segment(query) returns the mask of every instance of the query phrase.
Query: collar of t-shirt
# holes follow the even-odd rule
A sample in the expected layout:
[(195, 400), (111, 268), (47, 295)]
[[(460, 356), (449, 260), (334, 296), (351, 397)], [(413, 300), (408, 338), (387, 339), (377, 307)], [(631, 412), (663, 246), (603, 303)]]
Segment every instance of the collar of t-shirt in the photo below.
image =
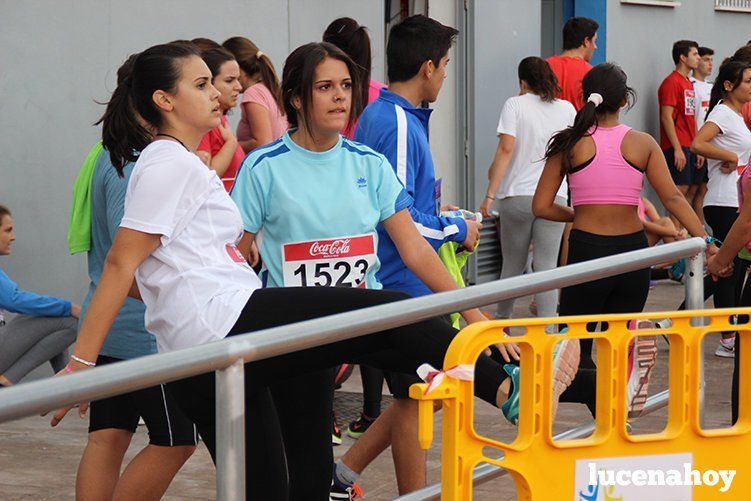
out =
[(398, 105), (408, 113), (417, 117), (427, 133), (429, 120), (431, 114), (433, 110), (429, 108), (421, 108), (413, 106), (407, 99), (402, 96), (390, 91), (386, 88), (380, 90), (379, 99)]
[(336, 144), (331, 148), (322, 152), (311, 151), (304, 148), (291, 139), (291, 134), (298, 129), (294, 128), (287, 131), (282, 137), (282, 141), (289, 149), (293, 153), (304, 157), (306, 161), (318, 163), (323, 163), (331, 161), (339, 152), (342, 146), (343, 138), (340, 134)]

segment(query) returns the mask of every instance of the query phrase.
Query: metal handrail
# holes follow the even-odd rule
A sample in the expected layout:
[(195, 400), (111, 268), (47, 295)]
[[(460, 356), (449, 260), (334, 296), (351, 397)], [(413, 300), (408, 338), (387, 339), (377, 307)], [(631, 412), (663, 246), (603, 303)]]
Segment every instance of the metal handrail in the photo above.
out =
[(250, 362), (364, 335), (420, 321), (440, 315), (603, 278), (698, 254), (706, 247), (702, 238), (692, 238), (683, 241), (606, 257), (537, 273), (504, 279), (467, 288), (363, 309), (250, 333), (203, 345), (168, 353), (152, 355), (62, 377), (27, 383), (4, 389), (0, 394), (0, 423), (78, 402), (100, 399), (212, 371), (217, 371), (217, 465), (218, 499), (240, 499), (244, 488), (243, 469), (236, 466), (244, 463), (242, 418), (243, 373), (237, 369), (236, 361)]

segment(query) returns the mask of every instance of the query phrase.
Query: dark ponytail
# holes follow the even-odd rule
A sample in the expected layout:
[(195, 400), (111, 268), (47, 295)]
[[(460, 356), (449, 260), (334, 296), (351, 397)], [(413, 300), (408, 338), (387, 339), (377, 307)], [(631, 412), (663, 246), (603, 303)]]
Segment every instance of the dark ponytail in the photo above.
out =
[(105, 113), (97, 123), (102, 123), (102, 143), (109, 152), (112, 163), (121, 177), (125, 163), (135, 161), (139, 154), (152, 140), (152, 133), (147, 127), (158, 128), (162, 123), (162, 116), (152, 99), (153, 93), (158, 90), (174, 92), (181, 74), (178, 60), (200, 55), (198, 51), (192, 44), (170, 43), (152, 47), (139, 54), (130, 56), (118, 71), (118, 84), (107, 106)]
[(343, 17), (332, 21), (323, 34), (323, 41), (335, 45), (347, 54), (358, 68), (361, 85), (359, 90), (361, 103), (367, 105), (372, 63), (371, 42), (365, 26), (361, 26), (355, 19)]
[[(717, 77), (712, 87), (709, 107), (707, 113), (707, 117), (719, 102), (727, 98), (728, 94), (736, 89), (742, 83), (745, 70), (751, 69), (751, 64), (744, 60), (737, 60), (734, 58), (726, 58), (723, 62), (719, 69)], [(732, 87), (731, 91), (727, 91), (724, 86), (725, 82), (732, 82)]]
[(541, 58), (532, 56), (524, 59), (519, 63), (518, 72), (518, 80), (526, 82), (528, 88), (546, 102), (553, 102), (561, 92), (557, 78), (547, 62)]
[[(582, 90), (585, 103), (582, 109), (576, 115), (573, 125), (553, 135), (547, 146), (545, 158), (548, 159), (558, 154), (562, 154), (562, 170), (565, 175), (571, 168), (571, 155), (574, 147), (580, 139), (591, 134), (598, 125), (599, 117), (617, 112), (622, 106), (625, 101), (629, 110), (635, 103), (636, 97), (634, 90), (627, 85), (627, 76), (618, 65), (611, 63), (602, 63), (591, 69), (584, 77), (582, 81)], [(602, 103), (597, 105), (589, 99), (592, 94), (599, 94), (602, 98)]]
[(281, 114), (284, 114), (284, 104), (282, 98), (281, 86), (273, 64), (269, 57), (258, 48), (252, 41), (247, 38), (239, 36), (235, 36), (228, 39), (223, 42), (222, 46), (233, 54), (240, 67), (248, 76), (252, 77), (258, 75), (261, 82), (272, 94)]

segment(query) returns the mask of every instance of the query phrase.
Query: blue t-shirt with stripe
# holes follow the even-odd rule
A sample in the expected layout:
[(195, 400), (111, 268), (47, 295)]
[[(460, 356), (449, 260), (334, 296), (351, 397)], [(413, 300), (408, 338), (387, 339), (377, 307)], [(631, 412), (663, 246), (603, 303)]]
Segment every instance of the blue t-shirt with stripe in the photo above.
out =
[[(264, 264), (262, 278), (266, 286), (275, 287), (294, 285), (349, 285), (380, 289), (381, 285), (375, 277), (380, 265), (375, 252), (378, 244), (377, 225), (399, 211), (411, 207), (412, 201), (384, 156), (363, 145), (341, 137), (333, 148), (323, 152), (309, 151), (296, 144), (287, 132), (280, 140), (250, 152), (240, 167), (231, 195), (242, 215), (245, 230), (258, 235), (259, 248)], [(364, 239), (373, 244), (371, 261), (364, 267), (354, 267)], [(303, 265), (312, 267), (304, 276)], [(305, 250), (305, 257), (298, 252), (303, 246)], [(346, 264), (336, 261), (341, 258)]]

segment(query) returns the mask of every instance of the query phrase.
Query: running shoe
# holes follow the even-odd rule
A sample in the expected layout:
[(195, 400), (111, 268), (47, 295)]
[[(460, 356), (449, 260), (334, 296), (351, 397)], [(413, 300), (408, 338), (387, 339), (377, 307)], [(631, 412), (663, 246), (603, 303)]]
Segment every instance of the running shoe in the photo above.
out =
[(354, 439), (360, 438), (375, 420), (375, 418), (371, 418), (361, 413), (361, 415), (355, 420), (350, 423), (346, 431), (347, 435)]
[(715, 352), (715, 356), (726, 358), (734, 358), (735, 354), (735, 335), (731, 338), (726, 339), (722, 338), (720, 341)]
[(338, 501), (343, 500), (348, 501), (352, 501), (356, 499), (362, 499), (364, 496), (363, 492), (359, 485), (356, 483), (350, 486), (347, 486), (343, 484), (336, 479), (333, 478), (330, 491), (330, 501)]
[(504, 416), (511, 424), (518, 425), (519, 409), (520, 383), (520, 369), (518, 366), (510, 364), (505, 364), (503, 368), (510, 378), (511, 386), (508, 398), (502, 405), (501, 409)]
[(332, 441), (332, 445), (336, 446), (342, 444), (342, 436), (341, 431), (337, 423), (336, 416), (333, 412)]
[[(657, 359), (657, 350), (656, 339), (637, 336), (629, 343), (628, 358), (627, 408), (629, 417), (634, 418), (640, 416), (647, 401), (649, 381)], [(636, 329), (643, 329), (655, 327), (651, 321), (644, 320), (636, 323)]]
[[(558, 342), (554, 348), (553, 355), (553, 391), (552, 414), (554, 420), (560, 397), (563, 392), (570, 386), (578, 371), (580, 356), (580, 343), (578, 339), (569, 339)], [(564, 332), (568, 329), (564, 328)]]
[(684, 276), (686, 268), (686, 262), (685, 257), (675, 262), (668, 270), (668, 275), (670, 279), (679, 282), (681, 282)]

